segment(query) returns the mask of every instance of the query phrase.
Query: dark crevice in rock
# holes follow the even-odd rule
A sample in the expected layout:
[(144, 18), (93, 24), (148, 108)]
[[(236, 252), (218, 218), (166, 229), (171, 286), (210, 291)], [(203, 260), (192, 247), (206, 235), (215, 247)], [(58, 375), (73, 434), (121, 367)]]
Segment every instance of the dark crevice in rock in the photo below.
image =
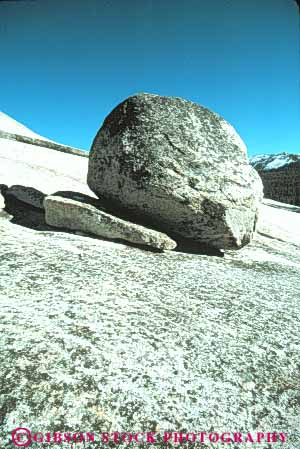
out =
[(98, 207), (119, 218), (160, 232), (165, 232), (170, 238), (174, 239), (177, 243), (176, 251), (187, 253), (212, 256), (224, 257), (224, 252), (213, 247), (202, 243), (197, 242), (191, 239), (185, 238), (171, 231), (166, 227), (164, 227), (162, 223), (157, 223), (153, 218), (142, 216), (139, 211), (132, 208), (130, 209), (120, 206), (119, 202), (112, 199), (106, 199), (102, 197), (98, 200)]
[(46, 224), (45, 219), (44, 212), (40, 209), (18, 200), (14, 195), (4, 194), (5, 202), (5, 211), (12, 216), (11, 222), (18, 225), (37, 230), (49, 230), (52, 228)]
[(58, 191), (50, 195), (53, 196), (57, 196), (68, 199), (76, 200), (81, 202), (82, 203), (91, 205), (97, 208), (105, 211), (105, 210), (100, 204), (99, 200), (86, 194), (84, 194), (80, 192), (72, 191)]
[(163, 134), (165, 138), (166, 138), (168, 142), (171, 146), (173, 148), (178, 151), (185, 156), (186, 154), (180, 147), (174, 144), (168, 134), (165, 133)]
[(173, 251), (185, 253), (202, 255), (219, 257), (223, 258), (225, 253), (221, 250), (214, 248), (204, 244), (200, 244), (200, 243), (189, 239), (185, 239), (181, 237), (175, 236), (177, 237), (173, 236), (171, 237), (176, 240), (177, 244), (177, 247)]

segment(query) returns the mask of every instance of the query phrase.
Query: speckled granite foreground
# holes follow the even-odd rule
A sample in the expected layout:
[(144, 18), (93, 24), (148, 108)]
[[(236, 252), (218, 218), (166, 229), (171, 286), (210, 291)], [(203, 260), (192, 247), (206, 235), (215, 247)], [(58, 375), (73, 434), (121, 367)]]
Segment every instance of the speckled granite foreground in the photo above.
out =
[[(300, 403), (300, 208), (268, 201), (262, 208), (257, 237), (251, 244), (236, 252), (226, 252), (224, 258), (178, 252), (155, 253), (113, 242), (44, 229), (39, 231), (17, 224), (19, 218), (11, 219), (4, 211), (0, 213), (0, 448), (13, 447), (9, 441), (10, 432), (16, 427), (25, 426), (34, 431), (158, 431), (173, 430), (231, 432), (288, 432), (287, 444), (273, 444), (273, 448), (300, 449)], [(73, 190), (90, 194), (86, 184), (87, 159), (0, 138), (0, 184), (32, 186), (46, 193), (62, 190)], [(215, 448), (245, 448), (246, 444), (211, 444)], [(252, 448), (266, 448), (264, 444), (248, 444)], [(54, 444), (45, 447), (60, 448)]]
[(0, 259), (1, 341), (0, 368), (1, 372), (2, 446), (6, 447), (7, 435), (12, 429), (21, 425), (36, 431), (71, 430), (159, 430), (272, 431), (288, 431), (288, 449), (299, 449), (300, 384), (299, 375), (300, 332), (299, 327), (300, 247), (274, 239), (260, 236), (249, 246), (237, 252), (227, 253), (224, 258), (175, 252), (154, 253), (116, 243), (60, 232), (36, 231), (13, 224), (3, 212), (0, 221)]

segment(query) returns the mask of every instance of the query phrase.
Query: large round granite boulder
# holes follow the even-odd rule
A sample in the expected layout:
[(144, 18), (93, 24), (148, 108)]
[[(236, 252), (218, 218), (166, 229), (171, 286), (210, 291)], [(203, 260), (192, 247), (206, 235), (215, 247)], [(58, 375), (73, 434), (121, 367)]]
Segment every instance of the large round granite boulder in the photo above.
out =
[(258, 206), (262, 197), (262, 183), (257, 173), (248, 163), (245, 145), (232, 126), (220, 116), (197, 104), (180, 98), (162, 96), (150, 94), (139, 94), (128, 98), (109, 114), (94, 141), (90, 152), (88, 176), (88, 185), (106, 206), (116, 211), (123, 211), (138, 220), (164, 231), (173, 236), (182, 237), (217, 248), (239, 248), (250, 242), (256, 224)]

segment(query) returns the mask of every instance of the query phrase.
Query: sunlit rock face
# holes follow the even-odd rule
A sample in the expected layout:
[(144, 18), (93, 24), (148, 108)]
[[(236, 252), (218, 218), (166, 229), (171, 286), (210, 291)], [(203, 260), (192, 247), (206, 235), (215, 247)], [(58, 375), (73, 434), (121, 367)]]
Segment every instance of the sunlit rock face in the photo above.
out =
[(250, 159), (250, 162), (258, 172), (262, 180), (264, 188), (264, 194), (266, 198), (272, 199), (281, 202), (300, 206), (300, 155), (296, 154), (280, 153), (281, 154), (269, 155), (264, 155), (256, 156)]
[(257, 218), (258, 206), (262, 196), (262, 185), (259, 176), (248, 163), (245, 145), (231, 125), (218, 115), (199, 105), (179, 98), (145, 94), (138, 94), (126, 100), (114, 109), (106, 119), (93, 143), (89, 160), (88, 185), (108, 207), (120, 209), (169, 233), (217, 248), (240, 248), (251, 240)]
[(44, 201), (45, 213), (45, 220), (47, 224), (56, 227), (79, 231), (110, 239), (115, 239), (127, 241), (134, 244), (145, 245), (160, 250), (170, 250), (176, 248), (176, 243), (166, 235), (164, 234), (124, 220), (109, 214), (99, 209), (92, 204), (56, 195), (57, 196), (47, 196)]

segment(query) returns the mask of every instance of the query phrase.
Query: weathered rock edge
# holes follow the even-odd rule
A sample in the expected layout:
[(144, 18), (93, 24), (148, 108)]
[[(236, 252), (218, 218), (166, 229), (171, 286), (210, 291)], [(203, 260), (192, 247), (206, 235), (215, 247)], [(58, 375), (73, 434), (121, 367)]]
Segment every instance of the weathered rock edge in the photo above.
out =
[(37, 146), (44, 147), (58, 151), (78, 156), (88, 157), (88, 152), (75, 148), (54, 142), (46, 140), (31, 137), (12, 133), (0, 130), (0, 138), (2, 138), (10, 140), (14, 140), (20, 142)]
[(164, 234), (118, 218), (104, 212), (91, 205), (70, 199), (53, 196), (47, 196), (44, 201), (45, 215), (46, 223), (51, 226), (90, 233), (104, 238), (125, 240), (134, 244), (145, 245), (161, 250), (173, 250), (177, 243)]
[(245, 145), (232, 126), (218, 115), (199, 105), (180, 98), (166, 97), (150, 94), (138, 94), (127, 99), (113, 110), (108, 116), (94, 140), (89, 157), (88, 186), (111, 212), (122, 210), (131, 219), (163, 231), (177, 239), (178, 236), (220, 249), (238, 249), (251, 241), (256, 224), (259, 204), (262, 198), (262, 183), (257, 173), (248, 163)]
[(44, 209), (43, 202), (46, 195), (42, 192), (32, 187), (19, 185), (14, 185), (10, 187), (6, 190), (6, 195), (10, 195), (23, 202), (24, 203), (29, 204), (29, 205), (39, 209)]

